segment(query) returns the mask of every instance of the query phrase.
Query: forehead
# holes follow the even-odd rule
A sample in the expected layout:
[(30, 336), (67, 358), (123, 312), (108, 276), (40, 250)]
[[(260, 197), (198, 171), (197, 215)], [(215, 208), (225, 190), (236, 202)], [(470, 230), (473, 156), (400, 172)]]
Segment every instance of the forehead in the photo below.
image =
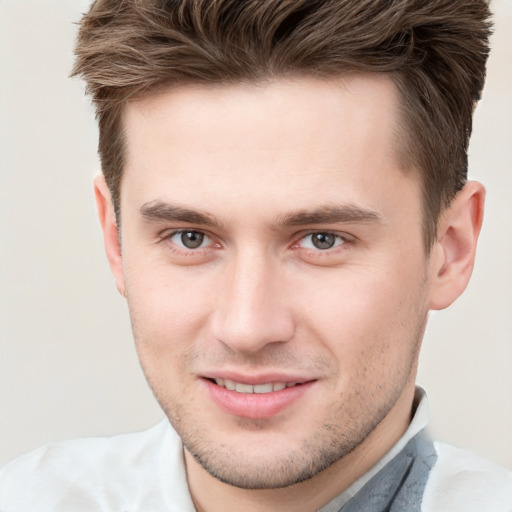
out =
[(315, 207), (319, 191), (326, 202), (350, 202), (366, 206), (383, 199), (382, 195), (392, 193), (393, 184), (411, 180), (411, 176), (403, 173), (397, 160), (396, 142), (398, 103), (398, 93), (390, 79), (383, 75), (350, 76), (329, 80), (306, 78), (284, 79), (255, 84), (224, 85), (213, 87), (187, 86), (171, 89), (129, 104), (126, 109), (124, 119), (127, 147), (125, 172), (121, 195), (137, 191), (137, 201), (172, 200), (188, 203), (196, 201), (200, 193), (202, 205), (223, 206), (227, 211), (235, 197), (243, 195), (247, 206), (265, 203), (274, 207), (276, 215), (286, 192), (286, 206), (292, 209)]
[(336, 145), (342, 145), (345, 139), (350, 146), (349, 134), (356, 125), (366, 125), (364, 132), (360, 130), (358, 134), (373, 138), (373, 143), (377, 142), (377, 136), (385, 144), (394, 142), (392, 135), (396, 126), (396, 117), (398, 113), (398, 93), (394, 83), (385, 75), (368, 74), (364, 75), (352, 75), (326, 80), (303, 77), (273, 80), (257, 83), (242, 83), (231, 85), (214, 85), (208, 86), (194, 85), (175, 87), (127, 104), (124, 117), (130, 148), (137, 152), (137, 141), (147, 145), (148, 139), (144, 140), (150, 124), (157, 126), (161, 136), (154, 140), (154, 147), (166, 137), (171, 137), (196, 147), (199, 142), (205, 150), (219, 149), (220, 138), (226, 133), (235, 144), (252, 145), (256, 147), (271, 146), (271, 135), (279, 134), (279, 140), (274, 140), (276, 145), (296, 142), (313, 137), (324, 140), (326, 145), (336, 140)]

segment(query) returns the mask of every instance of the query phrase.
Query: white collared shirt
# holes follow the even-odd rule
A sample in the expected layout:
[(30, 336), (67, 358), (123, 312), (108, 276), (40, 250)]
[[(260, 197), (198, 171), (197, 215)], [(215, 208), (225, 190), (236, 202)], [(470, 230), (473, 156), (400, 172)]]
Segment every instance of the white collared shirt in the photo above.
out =
[[(103, 438), (90, 438), (49, 444), (10, 463), (0, 473), (0, 512), (195, 512), (188, 488), (181, 440), (165, 418), (154, 427), (146, 431)], [(434, 443), (438, 459), (430, 473), (425, 489), (421, 510), (425, 512), (512, 512), (512, 472), (505, 469), (473, 453), (440, 443)], [(337, 512), (373, 477), (387, 465), (428, 422), (428, 404), (423, 391), (418, 387), (416, 397), (418, 403), (414, 417), (407, 431), (386, 455), (369, 471), (333, 500), (321, 508), (319, 512)]]

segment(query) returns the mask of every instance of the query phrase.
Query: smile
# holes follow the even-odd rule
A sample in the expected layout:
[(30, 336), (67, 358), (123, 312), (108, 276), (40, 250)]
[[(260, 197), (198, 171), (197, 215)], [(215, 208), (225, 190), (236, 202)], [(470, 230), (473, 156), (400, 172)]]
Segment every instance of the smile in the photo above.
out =
[(256, 419), (268, 418), (277, 416), (296, 403), (300, 403), (317, 385), (318, 380), (300, 380), (296, 377), (288, 382), (276, 375), (272, 378), (271, 376), (255, 378), (256, 383), (241, 382), (225, 377), (212, 376), (201, 379), (208, 396), (220, 409), (232, 416)]
[(288, 388), (294, 387), (298, 384), (294, 382), (287, 383), (281, 382), (269, 383), (254, 385), (242, 383), (239, 383), (229, 379), (215, 378), (214, 380), (217, 385), (231, 391), (235, 391), (240, 393), (253, 394), (264, 394), (282, 390)]

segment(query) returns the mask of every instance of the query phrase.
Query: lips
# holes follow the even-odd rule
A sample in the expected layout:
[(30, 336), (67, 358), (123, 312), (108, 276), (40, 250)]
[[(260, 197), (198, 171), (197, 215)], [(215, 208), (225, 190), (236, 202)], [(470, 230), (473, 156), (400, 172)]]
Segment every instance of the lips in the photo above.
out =
[(317, 381), (313, 380), (306, 381), (298, 379), (267, 378), (254, 379), (252, 383), (243, 378), (230, 378), (217, 376), (201, 379), (211, 400), (224, 412), (237, 417), (258, 419), (275, 417), (294, 405), (300, 403), (301, 399), (307, 394)]

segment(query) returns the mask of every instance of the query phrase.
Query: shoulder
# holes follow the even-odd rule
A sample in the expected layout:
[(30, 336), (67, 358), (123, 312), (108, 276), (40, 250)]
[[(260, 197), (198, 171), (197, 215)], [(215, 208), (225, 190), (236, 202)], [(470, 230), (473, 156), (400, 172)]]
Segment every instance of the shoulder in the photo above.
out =
[[(181, 442), (165, 419), (147, 431), (100, 438), (89, 438), (48, 444), (9, 463), (0, 473), (0, 508), (1, 512), (50, 511), (55, 512), (121, 510), (130, 505), (143, 502), (158, 504), (165, 498), (159, 496), (154, 484), (162, 478), (176, 477), (180, 470)], [(168, 457), (175, 455), (174, 468), (162, 463), (163, 453)]]
[(472, 452), (442, 443), (434, 443), (438, 458), (431, 472), (425, 491), (422, 512), (479, 512), (486, 510), (497, 512), (512, 512), (512, 472)]

